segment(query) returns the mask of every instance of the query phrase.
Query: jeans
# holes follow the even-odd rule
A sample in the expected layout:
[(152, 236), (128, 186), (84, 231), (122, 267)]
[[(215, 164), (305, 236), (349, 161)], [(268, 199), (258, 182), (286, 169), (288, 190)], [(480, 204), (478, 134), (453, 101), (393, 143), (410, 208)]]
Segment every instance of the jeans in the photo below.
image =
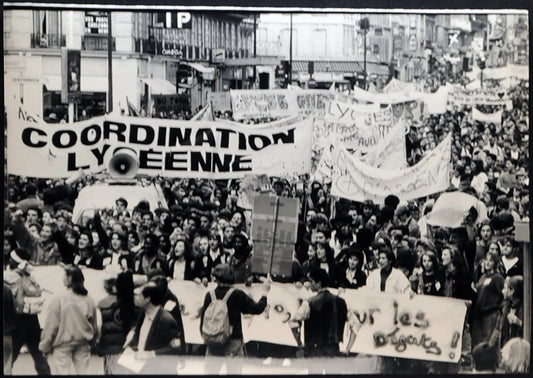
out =
[(36, 371), (38, 375), (50, 375), (50, 368), (46, 359), (39, 349), (39, 344), (41, 336), (41, 330), (37, 315), (20, 314), (17, 319), (18, 323), (16, 328), (12, 331), (13, 349), (12, 363), (15, 362), (19, 354), (21, 348), (25, 343), (34, 361)]
[(71, 366), (74, 365), (75, 373), (79, 375), (83, 375), (87, 374), (91, 354), (89, 345), (84, 344), (82, 345), (67, 345), (55, 347), (49, 357), (52, 373), (55, 375), (69, 375), (71, 372)]
[(13, 360), (13, 347), (12, 338), (11, 334), (4, 334), (3, 352), (4, 356), (4, 366), (3, 371), (4, 375), (11, 375)]
[[(244, 345), (243, 340), (237, 339), (230, 339), (226, 345), (219, 347), (210, 346), (208, 345), (206, 349), (205, 374), (208, 375), (215, 375), (220, 374), (220, 370), (224, 361), (226, 364), (227, 374), (238, 375), (242, 374), (243, 360), (245, 356)], [(225, 357), (238, 357), (236, 358), (223, 358)]]

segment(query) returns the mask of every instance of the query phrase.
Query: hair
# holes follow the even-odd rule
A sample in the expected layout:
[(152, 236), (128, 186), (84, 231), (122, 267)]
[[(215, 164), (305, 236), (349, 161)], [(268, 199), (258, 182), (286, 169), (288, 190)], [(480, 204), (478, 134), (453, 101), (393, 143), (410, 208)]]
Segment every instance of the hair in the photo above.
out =
[(234, 273), (230, 265), (226, 264), (220, 264), (213, 268), (211, 275), (219, 282), (223, 284), (232, 284), (235, 282), (235, 278)]
[(516, 337), (509, 340), (503, 347), (501, 351), (502, 365), (506, 373), (529, 373), (530, 355), (530, 343), (522, 338)]
[(327, 287), (328, 285), (329, 280), (329, 276), (327, 272), (323, 269), (315, 267), (314, 267), (310, 269), (308, 276), (310, 278), (314, 281), (320, 283), (323, 288)]
[(133, 276), (131, 271), (126, 271), (118, 274), (115, 285), (116, 287), (116, 293), (119, 309), (120, 318), (122, 321), (122, 328), (124, 332), (129, 331), (135, 319), (134, 290)]
[(128, 206), (128, 202), (125, 198), (122, 197), (118, 198), (115, 202), (116, 204), (121, 203), (127, 208)]
[(27, 216), (28, 212), (28, 211), (32, 210), (37, 212), (38, 216), (38, 218), (42, 218), (42, 213), (41, 209), (35, 206), (31, 206), (26, 209), (25, 216)]
[(68, 278), (69, 276), (69, 286), (75, 294), (83, 296), (87, 296), (88, 292), (84, 285), (84, 276), (81, 270), (78, 266), (65, 266), (65, 273)]
[(500, 255), (494, 253), (489, 251), (487, 251), (486, 255), (485, 253), (485, 258), (490, 258), (494, 263), (494, 272), (497, 273), (501, 273), (503, 269), (503, 264)]
[(325, 242), (317, 242), (313, 243), (313, 245), (315, 248), (316, 251), (317, 249), (317, 247), (320, 246), (325, 249), (326, 255), (326, 260), (328, 264), (333, 263), (334, 259), (334, 253), (331, 247), (327, 241)]
[(396, 257), (393, 251), (389, 249), (385, 250), (380, 250), (378, 256), (381, 254), (385, 254), (387, 258), (391, 263), (391, 264), (394, 268), (396, 265)]
[(144, 286), (142, 290), (142, 294), (145, 298), (149, 298), (150, 303), (154, 305), (154, 306), (158, 306), (163, 304), (165, 299), (166, 291), (162, 290), (164, 289), (156, 283), (152, 281), (148, 281), (154, 283), (154, 285), (148, 285)]
[(477, 371), (488, 370), (495, 371), (498, 364), (498, 349), (496, 345), (492, 345), (487, 342), (481, 342), (473, 348), (472, 352), (472, 356), (474, 361), (474, 366)]
[(428, 251), (425, 251), (421, 254), (419, 263), (422, 267), (423, 269), (422, 260), (424, 256), (428, 256), (433, 265), (434, 272), (438, 272), (441, 268), (441, 264), (435, 252), (427, 250)]
[(92, 231), (86, 228), (80, 228), (80, 233), (79, 231), (78, 240), (81, 235), (87, 235), (89, 240), (89, 247), (87, 248), (91, 248), (93, 246), (94, 240), (92, 235)]
[[(127, 241), (127, 235), (124, 234), (119, 232), (113, 231), (111, 234), (110, 240), (113, 236), (113, 235), (117, 235), (121, 243), (120, 248), (124, 250), (128, 250)], [(109, 244), (110, 246), (112, 245), (110, 244)]]
[(523, 300), (523, 290), (524, 292), (523, 276), (519, 275), (515, 275), (517, 276), (513, 276), (507, 277), (508, 287), (513, 290), (513, 298), (517, 298), (521, 300)]

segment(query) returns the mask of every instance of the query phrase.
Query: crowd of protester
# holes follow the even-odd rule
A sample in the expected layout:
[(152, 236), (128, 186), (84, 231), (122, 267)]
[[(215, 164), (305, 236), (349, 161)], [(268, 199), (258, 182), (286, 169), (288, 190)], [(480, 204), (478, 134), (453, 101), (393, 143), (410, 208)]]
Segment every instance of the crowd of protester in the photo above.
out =
[[(463, 336), (463, 352), (459, 364), (428, 363), (397, 359), (384, 359), (383, 371), (453, 372), (477, 369), (475, 359), (481, 349), (498, 351), (510, 340), (523, 337), (523, 249), (513, 238), (516, 222), (529, 221), (528, 88), (524, 81), (510, 91), (514, 109), (504, 109), (501, 124), (487, 124), (472, 120), (470, 109), (458, 107), (441, 115), (431, 116), (422, 124), (413, 123), (406, 138), (408, 164), (413, 165), (434, 148), (448, 133), (452, 133), (452, 176), (449, 190), (468, 193), (485, 202), (489, 218), (481, 223), (474, 208), (465, 214), (463, 225), (453, 229), (428, 226), (426, 221), (438, 194), (403, 203), (392, 193), (381, 204), (368, 200), (362, 203), (331, 197), (331, 180), (320, 182), (306, 176), (292, 180), (272, 178), (270, 194), (300, 198), (299, 223), (290, 276), (273, 276), (273, 280), (311, 287), (310, 281), (322, 287), (356, 289), (367, 286), (372, 290), (452, 297), (470, 301)], [(9, 175), (7, 179), (4, 225), (4, 271), (14, 271), (23, 260), (35, 265), (62, 265), (114, 271), (119, 275), (107, 284), (110, 297), (97, 304), (104, 323), (99, 344), (101, 355), (115, 356), (122, 350), (131, 328), (138, 338), (143, 331), (133, 315), (140, 308), (162, 305), (167, 299), (179, 303), (179, 293), (171, 294), (166, 285), (166, 279), (189, 280), (202, 284), (210, 283), (216, 266), (230, 267), (231, 283), (258, 283), (262, 278), (252, 273), (253, 244), (250, 233), (251, 212), (241, 207), (239, 196), (243, 191), (239, 180), (172, 179), (158, 178), (169, 207), (153, 209), (145, 200), (131, 205), (123, 198), (116, 198), (115, 208), (99, 209), (92, 218), (82, 217), (78, 223), (72, 223), (72, 210), (79, 190), (95, 181), (95, 177), (86, 177), (71, 186), (63, 180), (32, 179)], [(49, 371), (41, 353), (54, 354), (57, 367), (61, 357), (54, 347), (49, 331), (36, 329), (36, 315), (18, 315), (11, 321), (12, 361), (16, 359), (22, 345), (27, 344), (40, 374)], [(179, 307), (165, 320), (175, 331), (166, 341), (179, 340), (167, 353), (198, 353), (198, 349), (185, 344)], [(141, 296), (147, 301), (134, 300), (132, 275), (149, 275), (152, 285), (143, 284)], [(345, 324), (352, 332), (345, 344), (352, 345), (357, 332), (355, 319), (348, 312)], [(123, 314), (132, 314), (118, 325), (108, 309), (113, 306), (124, 309)], [(87, 357), (87, 344), (96, 340), (84, 333), (83, 356)], [(106, 374), (116, 363), (116, 358), (106, 357)], [(337, 348), (327, 349), (327, 356), (342, 352), (349, 355), (349, 349), (340, 352)], [(71, 278), (83, 282), (77, 271), (68, 271)], [(283, 350), (289, 357), (297, 353), (288, 348)], [(85, 292), (81, 284), (73, 298)], [(86, 322), (94, 326), (93, 318)]]

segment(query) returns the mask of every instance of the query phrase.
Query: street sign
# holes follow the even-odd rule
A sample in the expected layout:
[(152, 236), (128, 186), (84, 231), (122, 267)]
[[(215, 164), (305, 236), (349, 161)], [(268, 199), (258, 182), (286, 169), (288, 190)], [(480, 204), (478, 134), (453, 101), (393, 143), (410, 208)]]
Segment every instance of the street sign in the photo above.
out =
[(290, 276), (292, 272), (292, 257), (297, 234), (299, 201), (297, 199), (278, 197), (274, 197), (267, 195), (259, 195), (254, 198), (252, 221), (252, 239), (254, 243), (254, 250), (252, 262), (252, 269), (253, 273), (280, 275), (281, 276)]

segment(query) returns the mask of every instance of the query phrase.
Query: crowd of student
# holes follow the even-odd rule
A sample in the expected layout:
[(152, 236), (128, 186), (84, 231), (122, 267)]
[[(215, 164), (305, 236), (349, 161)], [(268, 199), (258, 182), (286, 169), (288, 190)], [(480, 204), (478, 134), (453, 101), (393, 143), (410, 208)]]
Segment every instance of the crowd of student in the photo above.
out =
[[(271, 194), (300, 198), (299, 223), (290, 276), (272, 276), (273, 280), (314, 287), (320, 294), (327, 288), (359, 288), (365, 286), (373, 290), (453, 297), (470, 301), (463, 337), (463, 353), (459, 364), (429, 364), (398, 359), (383, 359), (382, 371), (454, 372), (477, 368), (471, 357), (500, 350), (510, 339), (523, 337), (523, 250), (513, 237), (516, 221), (529, 221), (528, 86), (523, 82), (510, 91), (514, 109), (503, 111), (501, 124), (486, 124), (472, 120), (470, 109), (463, 107), (412, 125), (406, 137), (408, 165), (414, 165), (451, 131), (453, 173), (449, 190), (470, 193), (487, 205), (489, 219), (479, 223), (477, 211), (473, 208), (465, 215), (463, 226), (451, 229), (428, 226), (426, 221), (438, 194), (401, 204), (395, 195), (388, 196), (382, 204), (369, 200), (361, 203), (331, 197), (331, 181), (272, 179)], [(160, 353), (197, 353), (195, 348), (185, 345), (178, 299), (167, 288), (166, 279), (191, 280), (203, 285), (214, 279), (223, 287), (236, 283), (258, 282), (263, 279), (252, 273), (253, 244), (250, 233), (250, 212), (239, 206), (240, 181), (176, 180), (158, 178), (168, 203), (168, 208), (152, 209), (146, 201), (129, 205), (124, 198), (117, 198), (115, 208), (98, 210), (93, 218), (84, 217), (76, 224), (72, 222), (72, 208), (79, 189), (93, 181), (87, 177), (75, 186), (60, 180), (28, 179), (10, 175), (7, 179), (4, 225), (4, 270), (12, 273), (29, 262), (34, 265), (67, 264), (66, 285), (73, 292), (57, 302), (56, 319), (79, 316), (90, 321), (71, 318), (67, 329), (83, 339), (83, 343), (64, 342), (32, 314), (18, 314), (4, 323), (4, 347), (7, 335), (13, 338), (9, 366), (16, 358), (23, 344), (27, 345), (39, 374), (51, 372), (43, 353), (53, 356), (53, 372), (63, 372), (68, 353), (83, 366), (98, 333), (100, 352), (106, 356), (106, 373), (117, 372), (116, 356), (128, 345), (142, 345), (140, 351)], [(107, 284), (110, 297), (95, 305), (90, 315), (67, 311), (59, 303), (73, 303), (83, 296), (83, 273), (74, 267), (105, 269), (119, 275)], [(208, 347), (208, 355), (244, 355), (239, 313), (261, 313), (267, 303), (254, 303), (240, 292), (232, 295), (230, 321), (234, 328), (234, 339), (242, 341), (222, 350)], [(343, 340), (350, 348), (357, 333), (357, 323), (348, 312), (343, 320), (324, 313), (317, 318), (312, 305), (297, 318), (316, 325), (323, 316), (340, 328), (351, 327), (350, 340)], [(331, 356), (340, 353), (338, 345), (322, 345), (320, 338), (330, 338), (307, 326), (305, 341), (319, 339), (314, 346), (302, 346), (306, 356)], [(147, 339), (144, 316), (152, 322), (164, 322), (170, 331), (154, 338), (154, 346)], [(104, 325), (98, 332), (90, 333), (97, 307)], [(148, 275), (148, 281), (134, 291), (133, 275)], [(121, 309), (122, 319), (117, 323), (115, 309)], [(220, 300), (228, 290), (222, 289), (216, 293)], [(283, 351), (289, 356), (297, 352), (288, 348)], [(167, 315), (167, 301), (174, 302)], [(139, 311), (141, 322), (134, 316)]]

